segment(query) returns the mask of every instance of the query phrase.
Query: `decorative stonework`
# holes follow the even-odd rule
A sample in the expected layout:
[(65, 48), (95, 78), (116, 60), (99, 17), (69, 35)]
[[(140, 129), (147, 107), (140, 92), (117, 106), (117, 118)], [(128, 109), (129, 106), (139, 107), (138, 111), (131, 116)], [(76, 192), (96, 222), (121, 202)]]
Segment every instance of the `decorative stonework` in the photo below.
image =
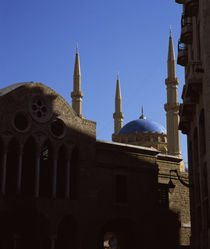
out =
[(46, 103), (41, 97), (38, 96), (34, 98), (30, 104), (30, 112), (32, 116), (32, 118), (39, 122), (46, 122), (51, 118), (52, 114), (51, 110), (50, 109)]
[(121, 134), (113, 134), (112, 137), (112, 141), (121, 143), (125, 143), (134, 145), (143, 146), (147, 147), (154, 148), (161, 151), (161, 153), (167, 154), (167, 135), (163, 133), (161, 134), (162, 133), (143, 132), (139, 133), (137, 132), (133, 132), (135, 133)]

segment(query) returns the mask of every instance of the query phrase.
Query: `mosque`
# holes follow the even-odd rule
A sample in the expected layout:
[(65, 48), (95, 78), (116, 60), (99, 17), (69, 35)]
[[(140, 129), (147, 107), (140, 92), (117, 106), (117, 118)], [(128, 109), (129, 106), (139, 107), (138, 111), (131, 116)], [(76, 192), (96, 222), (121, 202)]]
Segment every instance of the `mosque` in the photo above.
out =
[(76, 53), (73, 82), (72, 107), (57, 93), (42, 83), (29, 82), (14, 84), (0, 90), (0, 152), (0, 248), (5, 249), (58, 249), (62, 248), (89, 249), (123, 249), (152, 248), (171, 249), (188, 247), (190, 242), (190, 226), (188, 175), (182, 162), (178, 127), (179, 119), (178, 113), (179, 105), (177, 95), (178, 80), (176, 77), (175, 60), (172, 37), (170, 33), (169, 41), (168, 62), (168, 76), (165, 82), (167, 87), (167, 102), (165, 106), (167, 118), (167, 133), (162, 126), (148, 119), (142, 114), (139, 119), (130, 122), (124, 126), (122, 125), (123, 115), (121, 105), (121, 96), (119, 74), (117, 80), (114, 120), (114, 133), (111, 142), (96, 140), (96, 123), (85, 118), (82, 114), (82, 100), (80, 63), (78, 49)]
[[(146, 119), (146, 118), (143, 114), (143, 106), (142, 109), (142, 115), (136, 120), (130, 122), (123, 127), (122, 122), (124, 116), (122, 112), (121, 101), (121, 94), (119, 76), (118, 74), (115, 100), (115, 113), (113, 114), (114, 122), (114, 133), (112, 137), (113, 141), (138, 145), (142, 146), (153, 147), (159, 150), (164, 154), (168, 154), (180, 157), (181, 159), (180, 133), (178, 129), (179, 121), (179, 108), (177, 88), (178, 84), (178, 80), (176, 77), (176, 67), (173, 44), (172, 36), (170, 31), (168, 57), (167, 65), (168, 67), (168, 77), (165, 82), (167, 87), (167, 102), (164, 107), (166, 112), (167, 120), (167, 136), (165, 129), (159, 124), (151, 120)], [(185, 170), (184, 163), (182, 169)]]

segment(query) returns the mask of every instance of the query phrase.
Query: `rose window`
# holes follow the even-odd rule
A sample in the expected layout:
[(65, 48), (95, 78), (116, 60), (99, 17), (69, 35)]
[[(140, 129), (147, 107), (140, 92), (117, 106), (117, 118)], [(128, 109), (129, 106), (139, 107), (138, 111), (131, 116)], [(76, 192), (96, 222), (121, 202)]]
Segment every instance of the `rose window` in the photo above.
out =
[(49, 119), (49, 115), (50, 115), (49, 109), (45, 102), (41, 99), (34, 99), (31, 104), (31, 107), (30, 107), (33, 118), (39, 121), (44, 122), (48, 120)]

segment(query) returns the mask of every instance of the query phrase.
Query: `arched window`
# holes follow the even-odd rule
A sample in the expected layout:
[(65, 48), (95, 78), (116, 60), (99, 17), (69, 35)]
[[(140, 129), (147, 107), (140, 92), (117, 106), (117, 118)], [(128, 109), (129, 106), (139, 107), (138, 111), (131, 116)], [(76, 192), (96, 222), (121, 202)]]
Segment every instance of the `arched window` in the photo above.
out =
[(36, 151), (37, 149), (36, 144), (32, 136), (27, 141), (24, 146), (23, 153), (22, 173), (21, 191), (23, 195), (27, 196), (31, 196), (34, 194), (35, 184), (35, 176), (36, 156)]
[(67, 156), (67, 150), (65, 146), (63, 144), (59, 150), (58, 154), (57, 171), (57, 184), (56, 182), (57, 190), (57, 195), (56, 193), (57, 198), (65, 198), (66, 186), (66, 174)]
[(16, 140), (16, 139), (13, 138), (10, 142), (8, 148), (7, 158), (6, 173), (6, 195), (14, 195), (16, 194), (17, 186), (18, 166), (19, 152), (19, 145)]
[(52, 195), (52, 186), (53, 172), (52, 153), (52, 148), (51, 144), (49, 140), (47, 140), (42, 147), (40, 158), (40, 196), (49, 197)]
[(77, 148), (74, 148), (71, 155), (70, 164), (70, 199), (74, 200), (77, 199), (77, 193), (78, 187), (77, 189), (78, 183), (78, 152)]
[(66, 216), (68, 217), (64, 217), (61, 223), (59, 224), (57, 238), (56, 245), (56, 249), (61, 249), (59, 248), (65, 249), (74, 248), (74, 249), (78, 248), (77, 239), (77, 226), (76, 222), (74, 218), (70, 216)]
[(205, 131), (205, 123), (204, 110), (203, 108), (200, 114), (199, 121), (199, 139), (200, 153), (201, 155), (205, 154), (206, 150), (206, 146)]

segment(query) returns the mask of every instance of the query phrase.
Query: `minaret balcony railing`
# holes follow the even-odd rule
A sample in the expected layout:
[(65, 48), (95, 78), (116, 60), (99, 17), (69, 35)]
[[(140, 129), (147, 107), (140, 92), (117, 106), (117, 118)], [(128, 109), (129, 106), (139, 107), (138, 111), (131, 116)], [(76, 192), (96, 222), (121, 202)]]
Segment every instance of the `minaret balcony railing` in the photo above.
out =
[(175, 0), (176, 3), (180, 4), (184, 4), (185, 2), (185, 0)]
[(199, 5), (199, 1), (197, 0), (185, 0), (185, 15), (188, 16), (196, 16), (198, 12)]
[(188, 67), (189, 67), (187, 71), (189, 71), (189, 72), (186, 78), (186, 97), (188, 97), (190, 98), (192, 102), (196, 102), (197, 103), (199, 99), (199, 96), (202, 90), (202, 86), (203, 70), (202, 66), (200, 62), (191, 62)]
[(188, 53), (187, 46), (179, 40), (178, 45), (178, 51), (177, 64), (181, 65), (182, 66), (187, 66), (188, 60)]
[(189, 17), (188, 19), (185, 15), (182, 15), (181, 24), (181, 34), (180, 41), (181, 43), (190, 44), (192, 43), (192, 23), (188, 21)]

